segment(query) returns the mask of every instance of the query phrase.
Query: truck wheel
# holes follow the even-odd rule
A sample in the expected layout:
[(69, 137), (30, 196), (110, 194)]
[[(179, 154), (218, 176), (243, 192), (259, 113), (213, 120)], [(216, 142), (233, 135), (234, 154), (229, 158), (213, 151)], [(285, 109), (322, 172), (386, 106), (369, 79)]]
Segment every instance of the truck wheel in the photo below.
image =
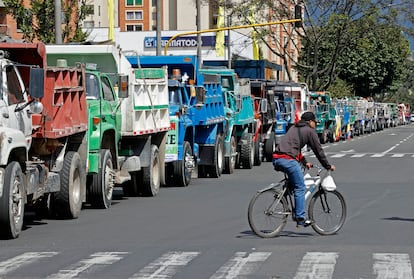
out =
[(151, 145), (150, 162), (149, 167), (144, 167), (142, 171), (142, 177), (143, 181), (142, 186), (142, 194), (145, 196), (156, 196), (159, 191), (161, 179), (160, 174), (161, 176), (161, 170), (159, 154), (158, 147), (155, 145)]
[(210, 177), (215, 178), (219, 178), (223, 170), (224, 152), (223, 140), (221, 136), (217, 134), (216, 139), (214, 154), (214, 165), (212, 166), (208, 166), (208, 172)]
[(106, 209), (111, 206), (114, 184), (114, 174), (112, 158), (110, 151), (106, 149), (100, 151), (100, 164), (98, 174), (94, 174), (92, 178), (93, 179), (88, 193), (90, 194), (89, 201), (93, 207), (98, 208)]
[(265, 154), (264, 158), (265, 157), (267, 162), (272, 162), (273, 154), (274, 149), (275, 151), (275, 136), (272, 134), (269, 139), (265, 140), (264, 150)]
[(188, 141), (184, 141), (183, 146), (183, 160), (179, 161), (178, 160), (174, 166), (174, 179), (176, 182), (178, 186), (188, 186), (191, 180), (192, 172), (193, 169), (195, 164), (194, 159), (194, 157), (190, 143)]
[(247, 137), (247, 142), (241, 146), (241, 153), (240, 160), (242, 165), (244, 169), (250, 169), (253, 167), (254, 159), (254, 146), (252, 134), (248, 134)]
[(260, 166), (262, 161), (262, 154), (260, 145), (261, 141), (261, 136), (259, 135), (256, 141), (255, 143), (254, 141), (254, 165), (256, 166)]
[(0, 234), (2, 238), (17, 238), (22, 230), (24, 214), (24, 177), (19, 163), (13, 160), (6, 168), (3, 189), (3, 194), (0, 199)]
[(86, 170), (82, 166), (80, 156), (77, 152), (69, 151), (65, 156), (62, 169), (60, 173), (60, 181), (61, 183), (59, 192), (54, 193), (53, 203), (53, 210), (59, 218), (70, 219), (74, 219), (79, 217), (82, 206), (81, 189), (86, 183)]
[(236, 165), (237, 147), (236, 140), (234, 136), (232, 136), (230, 140), (230, 155), (229, 157), (225, 157), (225, 163), (223, 173), (230, 174), (234, 173), (234, 170)]

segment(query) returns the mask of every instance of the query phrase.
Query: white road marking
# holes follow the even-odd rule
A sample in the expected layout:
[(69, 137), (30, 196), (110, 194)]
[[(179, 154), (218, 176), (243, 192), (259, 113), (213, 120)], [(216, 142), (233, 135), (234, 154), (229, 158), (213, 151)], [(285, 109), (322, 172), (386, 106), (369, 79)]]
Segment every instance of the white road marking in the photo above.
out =
[(338, 257), (338, 253), (313, 252), (307, 252), (303, 258), (298, 270), (295, 275), (294, 279), (328, 279), (332, 278), (337, 257)]
[(345, 154), (341, 153), (343, 154), (339, 153), (337, 154), (332, 155), (329, 157), (334, 158), (341, 158), (347, 155), (348, 154)]
[(240, 279), (244, 278), (248, 278), (253, 272), (259, 268), (261, 263), (265, 261), (272, 254), (269, 252), (254, 252), (250, 253), (244, 252), (237, 252), (231, 259), (218, 270), (214, 275), (209, 278), (212, 279), (231, 279), (236, 278)]
[(129, 279), (163, 279), (172, 278), (176, 273), (179, 267), (185, 266), (194, 258), (199, 255), (199, 252), (181, 252), (173, 251), (165, 254), (151, 263), (135, 274)]
[(78, 277), (79, 274), (88, 270), (95, 266), (100, 266), (100, 268), (104, 267), (104, 266), (112, 264), (122, 259), (125, 255), (130, 253), (127, 252), (98, 252), (93, 254), (88, 258), (80, 261), (70, 266), (66, 269), (59, 270), (58, 273), (53, 274), (47, 277), (49, 279), (66, 279)]
[(356, 158), (360, 158), (365, 156), (367, 154), (363, 153), (359, 153), (361, 154), (355, 154), (350, 157)]
[(373, 157), (376, 158), (380, 157), (384, 157), (385, 155), (385, 153), (376, 153), (378, 154), (374, 154), (369, 157)]
[(397, 153), (395, 154), (394, 154), (390, 157), (398, 157), (399, 158), (404, 157), (405, 154)]
[(374, 261), (373, 271), (374, 275), (377, 275), (376, 279), (413, 279), (412, 270), (410, 259), (409, 254), (376, 253), (372, 255), (375, 262)]
[(30, 264), (42, 258), (52, 257), (60, 253), (56, 252), (27, 252), (15, 257), (9, 259), (0, 263), (0, 275), (4, 275), (23, 266)]

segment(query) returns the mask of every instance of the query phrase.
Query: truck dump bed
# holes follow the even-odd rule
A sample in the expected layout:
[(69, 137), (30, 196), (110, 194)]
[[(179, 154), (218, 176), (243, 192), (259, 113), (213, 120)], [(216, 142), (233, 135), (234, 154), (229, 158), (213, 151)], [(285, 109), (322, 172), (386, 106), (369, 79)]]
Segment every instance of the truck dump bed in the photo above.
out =
[(165, 68), (152, 68), (150, 69), (134, 69), (135, 80), (132, 83), (133, 89), (129, 91), (131, 95), (121, 103), (121, 110), (123, 115), (122, 128), (122, 136), (132, 136), (155, 133), (169, 130), (170, 126), (169, 111), (168, 106), (169, 102), (168, 97), (168, 85), (167, 72)]
[(44, 96), (41, 101), (44, 107), (41, 114), (34, 114), (32, 118), (32, 122), (35, 129), (33, 136), (35, 138), (47, 138), (54, 139), (64, 137), (87, 130), (88, 121), (86, 100), (85, 81), (85, 70), (81, 67), (48, 67), (45, 74), (44, 91)]

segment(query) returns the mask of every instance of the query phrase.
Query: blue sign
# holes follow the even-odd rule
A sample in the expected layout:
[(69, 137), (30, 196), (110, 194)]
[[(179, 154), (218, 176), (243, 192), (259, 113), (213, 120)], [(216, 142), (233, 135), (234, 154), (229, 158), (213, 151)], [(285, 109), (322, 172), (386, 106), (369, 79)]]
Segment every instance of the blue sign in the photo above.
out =
[[(178, 37), (173, 40), (169, 43), (169, 47), (171, 48), (175, 47), (176, 48), (192, 48), (197, 47), (197, 36), (186, 36), (184, 37)], [(201, 36), (202, 46), (207, 47), (211, 47), (215, 46), (215, 40), (216, 36)], [(145, 37), (144, 40), (144, 48), (156, 48), (156, 37)], [(164, 47), (167, 43), (171, 37), (161, 37), (161, 46)], [(228, 37), (226, 35), (225, 38), (225, 46), (227, 46)]]

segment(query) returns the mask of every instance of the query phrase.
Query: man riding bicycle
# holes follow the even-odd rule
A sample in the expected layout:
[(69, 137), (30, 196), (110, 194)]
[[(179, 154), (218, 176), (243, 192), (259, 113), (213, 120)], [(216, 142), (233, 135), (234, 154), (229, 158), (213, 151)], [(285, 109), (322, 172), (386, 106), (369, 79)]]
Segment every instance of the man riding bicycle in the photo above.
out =
[(301, 151), (304, 146), (308, 145), (312, 150), (323, 167), (334, 172), (336, 166), (329, 164), (329, 163), (321, 145), (317, 134), (315, 130), (316, 124), (316, 118), (314, 112), (305, 112), (298, 123), (291, 127), (282, 138), (273, 155), (273, 164), (276, 170), (285, 172), (291, 185), (294, 187), (295, 211), (295, 217), (298, 227), (301, 226), (306, 227), (312, 224), (313, 220), (306, 220), (305, 201), (305, 196), (306, 186), (304, 181), (304, 177), (300, 163), (302, 163), (308, 170), (312, 167), (311, 163), (307, 162)]

